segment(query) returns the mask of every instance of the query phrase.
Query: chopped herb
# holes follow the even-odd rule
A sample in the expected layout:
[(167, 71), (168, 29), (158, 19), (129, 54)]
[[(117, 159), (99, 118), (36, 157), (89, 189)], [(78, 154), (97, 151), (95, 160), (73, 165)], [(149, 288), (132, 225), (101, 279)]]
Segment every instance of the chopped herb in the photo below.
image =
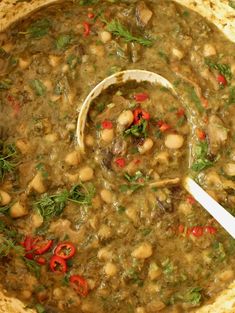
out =
[(166, 53), (162, 51), (158, 51), (158, 55), (168, 64), (169, 62), (169, 58)]
[(195, 148), (195, 157), (196, 159), (194, 163), (192, 164), (191, 169), (196, 172), (199, 172), (213, 165), (213, 162), (208, 159), (208, 146), (207, 142), (199, 142)]
[(16, 165), (14, 162), (17, 153), (15, 148), (14, 145), (6, 145), (2, 142), (0, 142), (0, 181), (4, 181), (3, 180), (6, 174), (12, 172)]
[(136, 42), (144, 46), (150, 46), (153, 44), (152, 40), (141, 37), (137, 37), (131, 34), (129, 30), (117, 20), (113, 20), (110, 22), (105, 21), (107, 20), (102, 19), (102, 21), (106, 23), (106, 30), (110, 32), (117, 36), (124, 38), (125, 41), (128, 42)]
[(30, 36), (32, 38), (38, 39), (43, 37), (43, 36), (47, 35), (52, 25), (50, 20), (49, 20), (45, 18), (34, 22), (30, 25), (26, 32), (22, 32), (22, 34), (26, 34)]
[(79, 58), (76, 56), (72, 54), (67, 57), (66, 61), (69, 66), (69, 67), (71, 70), (74, 69), (79, 62)]
[(86, 186), (80, 183), (81, 184), (77, 184), (71, 188), (68, 198), (69, 201), (80, 204), (91, 205), (92, 201), (93, 196), (94, 198), (95, 192), (95, 187), (91, 184), (89, 184)]
[(69, 286), (70, 273), (66, 273), (62, 279), (62, 285), (67, 286)]
[(99, 113), (103, 112), (105, 108), (105, 104), (104, 103), (100, 103), (96, 105), (96, 108)]
[(120, 214), (124, 213), (126, 210), (127, 209), (123, 206), (118, 206), (117, 208), (117, 212)]
[(37, 312), (38, 313), (46, 313), (46, 311), (44, 307), (40, 304), (36, 304), (35, 307), (35, 308)]
[[(6, 214), (9, 210), (10, 206), (8, 205), (6, 206), (0, 206), (0, 214)], [(0, 195), (0, 199), (1, 201), (1, 197)]]
[(68, 191), (61, 191), (63, 192), (54, 195), (50, 195), (44, 194), (40, 200), (34, 203), (34, 205), (36, 209), (41, 216), (46, 219), (53, 217), (58, 216), (62, 213), (68, 199), (68, 195), (69, 195)]
[(186, 121), (185, 116), (181, 116), (178, 120), (176, 124), (176, 127), (180, 127), (183, 126), (183, 125), (185, 122)]
[(173, 273), (174, 271), (174, 266), (172, 262), (171, 263), (170, 259), (166, 259), (162, 264), (163, 268), (163, 272), (165, 275), (169, 275)]
[(196, 288), (191, 288), (186, 294), (184, 298), (186, 302), (193, 304), (191, 305), (196, 305), (200, 304), (202, 296), (201, 294), (202, 288), (198, 287), (194, 287)]
[(0, 257), (4, 257), (8, 256), (11, 252), (13, 252), (17, 255), (21, 255), (25, 252), (24, 251), (23, 247), (20, 246), (16, 244), (15, 240), (11, 238), (12, 239), (7, 238), (4, 236), (2, 237), (1, 235), (0, 240)]
[(72, 36), (68, 34), (61, 34), (56, 40), (55, 44), (56, 48), (56, 49), (61, 50), (65, 50), (70, 43), (72, 39)]
[(185, 10), (185, 12), (184, 10), (182, 14), (183, 16), (184, 17), (189, 17), (190, 15), (189, 11)]
[(22, 258), (29, 271), (33, 273), (36, 277), (36, 278), (40, 278), (40, 267), (36, 262), (36, 261), (28, 259), (29, 258), (23, 257)]
[(128, 185), (124, 184), (125, 185), (120, 185), (119, 190), (122, 192), (127, 192), (129, 190), (133, 192), (134, 192), (139, 189), (145, 186), (143, 185), (145, 184), (132, 184)]
[(229, 6), (234, 9), (235, 9), (235, 1), (234, 0), (230, 0), (229, 2)]
[(152, 229), (150, 228), (145, 228), (140, 230), (143, 236), (145, 236), (149, 235), (152, 231)]
[(213, 259), (219, 262), (222, 262), (226, 260), (226, 253), (224, 247), (222, 243), (218, 241), (215, 241), (212, 246), (213, 248), (213, 252), (211, 256)]
[(12, 84), (12, 80), (8, 79), (3, 79), (5, 80), (0, 81), (0, 91), (2, 90), (6, 90), (10, 89), (10, 88)]
[(223, 75), (229, 80), (233, 79), (232, 78), (232, 74), (230, 65), (226, 64), (218, 63), (208, 58), (205, 58), (205, 63), (210, 69), (214, 69), (218, 71), (219, 73)]
[(204, 109), (200, 100), (195, 91), (193, 87), (189, 86), (187, 86), (186, 90), (190, 99), (195, 105), (198, 111), (201, 113), (205, 110)]
[(81, 6), (89, 6), (95, 4), (99, 2), (99, 0), (80, 0), (79, 3)]
[(143, 173), (140, 171), (138, 171), (132, 176), (127, 173), (124, 174), (124, 177), (130, 182), (135, 182), (139, 180), (140, 178), (144, 178), (144, 180), (146, 180), (150, 177), (146, 176), (146, 178)]
[(45, 165), (42, 163), (38, 163), (35, 168), (43, 174), (41, 175), (45, 178), (48, 178), (48, 174), (49, 175), (45, 168)]
[(230, 89), (229, 93), (229, 97), (227, 105), (229, 106), (230, 105), (235, 105), (235, 88), (233, 85)]
[(157, 129), (155, 133), (155, 137), (158, 139), (161, 139), (163, 134), (161, 130), (159, 129)]
[(148, 126), (147, 120), (141, 119), (139, 123), (137, 125), (133, 125), (128, 129), (124, 131), (124, 136), (132, 135), (136, 137), (142, 137), (146, 138), (147, 136), (147, 124)]
[(37, 79), (32, 80), (30, 82), (30, 86), (34, 91), (37, 96), (44, 96), (46, 92), (46, 88), (44, 84), (39, 80)]
[(132, 268), (130, 269), (126, 271), (125, 271), (123, 275), (126, 280), (133, 284), (137, 284), (139, 287), (143, 286), (143, 280), (139, 277), (139, 273), (138, 272), (135, 268)]

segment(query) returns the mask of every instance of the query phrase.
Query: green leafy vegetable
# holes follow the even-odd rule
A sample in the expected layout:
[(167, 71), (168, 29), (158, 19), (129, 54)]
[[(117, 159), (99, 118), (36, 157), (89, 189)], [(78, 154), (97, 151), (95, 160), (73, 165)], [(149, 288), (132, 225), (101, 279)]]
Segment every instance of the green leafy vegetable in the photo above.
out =
[(38, 39), (48, 34), (49, 31), (51, 27), (52, 26), (51, 21), (46, 18), (42, 18), (44, 19), (41, 19), (32, 23), (24, 34), (27, 34), (32, 38)]
[(150, 46), (153, 44), (152, 40), (141, 37), (137, 37), (131, 34), (129, 30), (118, 21), (117, 20), (113, 20), (110, 22), (105, 21), (107, 20), (102, 19), (106, 24), (106, 29), (113, 34), (122, 38), (127, 42), (136, 42), (144, 46)]
[(205, 63), (210, 69), (214, 69), (218, 71), (221, 74), (225, 76), (227, 80), (231, 80), (232, 78), (232, 74), (230, 65), (226, 64), (218, 63), (208, 58), (205, 58)]
[(65, 50), (70, 43), (72, 39), (72, 36), (68, 34), (61, 34), (56, 40), (55, 44), (56, 48), (56, 49), (61, 50)]
[(136, 284), (141, 287), (142, 285), (143, 287), (143, 281), (140, 277), (138, 271), (134, 268), (130, 268), (129, 270), (125, 271), (123, 275), (125, 280), (126, 280), (133, 284)]
[(124, 131), (124, 136), (132, 135), (136, 137), (142, 137), (146, 138), (147, 136), (147, 126), (148, 124), (146, 120), (142, 119), (141, 119), (139, 123), (137, 125), (133, 125), (128, 129)]
[(126, 184), (122, 184), (124, 185), (120, 185), (119, 190), (122, 192), (127, 192), (128, 190), (134, 192), (139, 189), (145, 186), (143, 185), (145, 184), (132, 184), (128, 185)]
[(192, 164), (191, 169), (196, 172), (199, 172), (209, 167), (213, 166), (213, 162), (208, 159), (208, 144), (205, 142), (199, 142), (195, 149), (195, 157), (196, 159), (194, 163)]
[(40, 304), (36, 304), (35, 307), (35, 308), (37, 312), (38, 313), (46, 313), (46, 311), (44, 307)]
[(37, 96), (44, 96), (46, 92), (46, 88), (44, 84), (39, 80), (37, 79), (32, 80), (30, 82), (30, 86), (34, 91)]
[(6, 238), (1, 236), (0, 237), (0, 257), (5, 257), (9, 255), (12, 251), (16, 254), (18, 255), (22, 255), (24, 252), (24, 248), (16, 244), (15, 240)]
[(3, 180), (6, 174), (12, 172), (16, 165), (15, 160), (17, 154), (14, 145), (6, 145), (2, 142), (0, 142), (0, 181), (4, 181)]
[(8, 79), (3, 79), (5, 80), (0, 81), (0, 91), (2, 90), (6, 90), (10, 89), (10, 88), (12, 84), (12, 80)]
[(40, 265), (37, 264), (36, 261), (28, 259), (29, 258), (23, 257), (22, 258), (22, 259), (30, 272), (31, 272), (38, 278), (40, 278)]
[(186, 294), (184, 298), (186, 302), (188, 302), (192, 304), (192, 305), (196, 305), (200, 304), (202, 296), (201, 294), (202, 288), (198, 287), (194, 287), (196, 288), (191, 288)]
[(170, 259), (166, 259), (163, 263), (162, 261), (163, 271), (163, 272), (165, 275), (169, 275), (173, 273), (174, 271), (174, 266), (172, 262), (171, 263)]
[(43, 218), (47, 219), (53, 217), (58, 216), (62, 213), (68, 199), (68, 195), (69, 195), (68, 191), (61, 191), (63, 192), (53, 195), (49, 195), (45, 194), (40, 200), (34, 203), (34, 205), (36, 209)]
[(78, 57), (76, 55), (72, 54), (68, 56), (66, 60), (66, 61), (69, 66), (69, 67), (71, 70), (75, 68), (76, 66), (80, 61)]
[(82, 184), (78, 184), (74, 186), (71, 188), (68, 198), (69, 201), (80, 204), (91, 205), (92, 199), (93, 198), (95, 193), (95, 189), (93, 185), (91, 184), (86, 186)]
[(189, 86), (187, 86), (186, 90), (191, 101), (194, 103), (196, 107), (200, 114), (201, 113), (205, 110), (204, 109), (200, 100), (195, 91), (193, 87)]

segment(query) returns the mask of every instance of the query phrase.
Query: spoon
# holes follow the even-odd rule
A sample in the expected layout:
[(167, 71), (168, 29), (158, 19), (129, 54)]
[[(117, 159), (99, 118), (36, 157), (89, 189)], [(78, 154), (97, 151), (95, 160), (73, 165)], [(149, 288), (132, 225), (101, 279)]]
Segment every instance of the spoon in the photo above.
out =
[[(102, 91), (106, 89), (110, 86), (116, 84), (124, 83), (131, 80), (134, 80), (138, 82), (142, 82), (146, 81), (154, 84), (158, 84), (164, 87), (170, 89), (176, 96), (177, 94), (172, 84), (166, 79), (158, 74), (151, 72), (143, 70), (127, 70), (120, 72), (116, 73), (106, 78), (97, 85), (88, 95), (82, 105), (78, 117), (76, 135), (79, 148), (82, 153), (86, 152), (85, 151), (84, 140), (84, 133), (87, 115), (91, 104), (94, 99), (102, 93)], [(217, 221), (234, 239), (235, 237), (235, 218), (198, 185), (193, 179), (187, 176), (183, 180), (183, 186)]]

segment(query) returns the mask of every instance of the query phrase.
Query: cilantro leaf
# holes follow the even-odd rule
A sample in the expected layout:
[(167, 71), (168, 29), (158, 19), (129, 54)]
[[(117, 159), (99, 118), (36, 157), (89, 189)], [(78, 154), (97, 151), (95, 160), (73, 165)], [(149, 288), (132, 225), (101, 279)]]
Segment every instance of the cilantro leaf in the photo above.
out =
[(46, 88), (44, 84), (39, 80), (37, 79), (32, 80), (30, 82), (30, 86), (34, 91), (37, 96), (44, 96), (46, 92)]
[(70, 43), (72, 39), (72, 36), (68, 34), (60, 34), (57, 38), (55, 44), (57, 50), (65, 50)]
[(146, 138), (147, 136), (147, 124), (148, 126), (147, 120), (141, 119), (139, 123), (137, 125), (133, 125), (128, 129), (124, 131), (124, 136), (133, 135), (135, 137), (142, 137)]
[(32, 23), (27, 30), (25, 34), (27, 34), (32, 38), (39, 39), (48, 34), (49, 31), (51, 27), (52, 26), (51, 21), (46, 18), (42, 18), (44, 19), (41, 19)]
[(214, 61), (209, 58), (205, 58), (205, 63), (210, 69), (214, 69), (218, 71), (219, 73), (223, 75), (229, 80), (233, 79), (232, 78), (232, 74), (230, 65), (226, 64), (219, 63)]

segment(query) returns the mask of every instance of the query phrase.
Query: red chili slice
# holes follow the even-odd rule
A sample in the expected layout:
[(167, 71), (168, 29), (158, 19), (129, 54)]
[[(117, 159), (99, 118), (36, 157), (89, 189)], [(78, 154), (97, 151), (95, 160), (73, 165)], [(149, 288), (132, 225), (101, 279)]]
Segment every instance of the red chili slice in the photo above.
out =
[(89, 36), (90, 32), (90, 24), (87, 22), (83, 22), (84, 32), (85, 33), (83, 33), (85, 37)]
[(32, 251), (33, 247), (33, 238), (30, 236), (26, 236), (24, 241), (23, 244), (24, 247), (26, 252), (29, 252), (25, 254), (25, 257), (32, 260), (34, 257), (32, 252), (29, 251)]
[(41, 237), (36, 237), (33, 241), (33, 245), (32, 245), (34, 252), (36, 255), (40, 255), (46, 253), (51, 247), (53, 243), (53, 240), (48, 240), (44, 239)]
[(203, 234), (203, 227), (201, 226), (195, 226), (191, 228), (191, 233), (196, 237), (201, 237)]
[(37, 256), (33, 259), (40, 265), (45, 265), (47, 261), (44, 257), (40, 256)]
[(135, 101), (138, 102), (143, 102), (147, 100), (148, 98), (149, 100), (149, 95), (146, 93), (137, 93), (139, 94), (135, 94), (134, 97)]
[(171, 127), (171, 126), (163, 121), (158, 121), (157, 124), (158, 125), (161, 132), (164, 132), (172, 128)]
[(79, 275), (72, 275), (70, 278), (70, 282), (73, 288), (77, 293), (83, 297), (86, 297), (88, 293), (88, 284), (86, 280), (82, 277)]
[(7, 98), (7, 99), (11, 105), (13, 112), (13, 116), (16, 117), (20, 112), (20, 104), (12, 95), (8, 95)]
[(181, 117), (185, 115), (185, 109), (183, 108), (179, 108), (177, 112), (177, 116)]
[(67, 268), (66, 261), (62, 258), (56, 255), (52, 256), (52, 257), (50, 261), (50, 268), (52, 271), (53, 272), (57, 274), (62, 274), (66, 272), (67, 270)]
[(204, 140), (206, 139), (206, 134), (203, 130), (199, 129), (197, 129), (197, 135), (198, 139), (203, 141)]
[(115, 160), (115, 164), (116, 163), (118, 167), (123, 168), (125, 167), (126, 163), (125, 159), (123, 158), (119, 158)]
[(220, 74), (217, 76), (217, 81), (220, 85), (225, 86), (227, 85), (227, 81), (224, 75)]
[(87, 15), (89, 19), (93, 19), (95, 16), (95, 14), (91, 12), (90, 11)]
[(141, 109), (142, 108), (138, 108), (133, 111), (134, 117), (134, 123), (135, 125), (139, 123), (141, 119), (148, 120), (150, 119), (150, 114), (147, 112)]
[(104, 120), (101, 124), (102, 128), (105, 129), (112, 129), (113, 127), (113, 123), (109, 120)]
[(183, 225), (181, 223), (178, 228), (179, 233), (184, 233), (184, 229), (185, 229)]
[(193, 204), (192, 205), (196, 203), (196, 200), (190, 195), (188, 195), (186, 199), (186, 200), (189, 204)]
[(54, 255), (55, 255), (65, 260), (72, 258), (74, 255), (76, 250), (75, 246), (71, 243), (67, 242), (65, 242), (57, 245), (54, 251)]
[(204, 231), (206, 232), (204, 233), (214, 234), (218, 231), (217, 230), (215, 227), (211, 226), (205, 226)]

